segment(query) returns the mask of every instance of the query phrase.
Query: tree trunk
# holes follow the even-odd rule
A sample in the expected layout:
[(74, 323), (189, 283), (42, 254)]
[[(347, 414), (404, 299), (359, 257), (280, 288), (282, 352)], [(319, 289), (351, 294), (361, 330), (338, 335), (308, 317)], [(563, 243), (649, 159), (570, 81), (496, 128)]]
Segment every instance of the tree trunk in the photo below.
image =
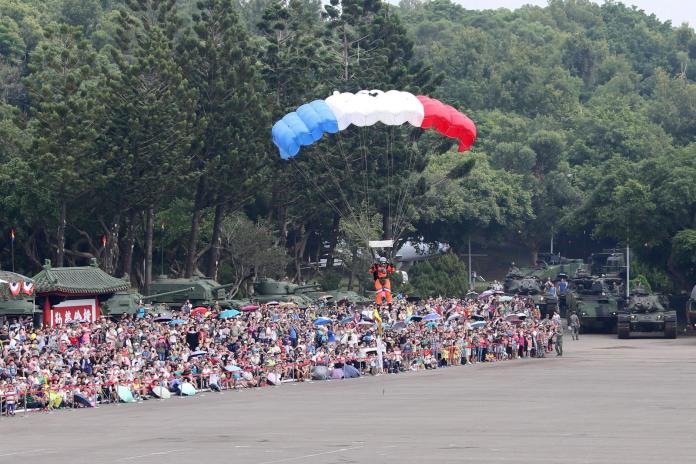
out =
[(121, 219), (120, 214), (116, 214), (108, 228), (106, 245), (104, 248), (102, 258), (102, 269), (109, 274), (114, 274), (116, 270), (120, 250), (119, 249), (120, 221)]
[(388, 211), (382, 211), (382, 220), (383, 224), (382, 227), (383, 231), (382, 238), (384, 240), (389, 240), (393, 238), (392, 231), (392, 224), (391, 217)]
[(146, 218), (145, 243), (145, 260), (144, 285), (147, 294), (150, 294), (150, 287), (152, 280), (153, 249), (154, 219), (154, 207), (150, 206), (147, 211)]
[(64, 199), (60, 204), (59, 222), (57, 232), (57, 245), (56, 260), (55, 267), (61, 267), (64, 265), (65, 249), (65, 232), (67, 220), (67, 203)]
[(135, 210), (131, 209), (128, 213), (127, 226), (125, 234), (125, 245), (122, 263), (122, 275), (131, 281), (133, 256), (135, 243), (135, 225), (137, 216)]
[(353, 287), (353, 282), (356, 277), (358, 261), (358, 249), (354, 247), (352, 251), (351, 264), (351, 270), (349, 279), (348, 284), (348, 291), (352, 291)]
[(295, 281), (299, 282), (302, 278), (302, 272), (301, 267), (307, 243), (312, 231), (308, 230), (305, 231), (302, 225), (300, 233), (304, 232), (298, 244), (297, 242), (297, 238), (295, 238), (294, 256), (295, 266)]
[(222, 221), (224, 217), (226, 209), (225, 205), (222, 201), (216, 205), (211, 242), (211, 249), (209, 254), (209, 258), (207, 276), (215, 280), (216, 281), (221, 253), (221, 229)]
[(329, 238), (329, 247), (327, 259), (326, 268), (329, 270), (333, 269), (334, 263), (334, 255), (337, 244), (340, 228), (340, 215), (334, 212), (333, 222), (331, 231), (331, 235)]
[(200, 233), (200, 226), (204, 204), (205, 190), (205, 179), (202, 175), (198, 180), (192, 213), (191, 224), (187, 254), (184, 269), (184, 277), (191, 277), (193, 274), (196, 267), (197, 257), (197, 250)]

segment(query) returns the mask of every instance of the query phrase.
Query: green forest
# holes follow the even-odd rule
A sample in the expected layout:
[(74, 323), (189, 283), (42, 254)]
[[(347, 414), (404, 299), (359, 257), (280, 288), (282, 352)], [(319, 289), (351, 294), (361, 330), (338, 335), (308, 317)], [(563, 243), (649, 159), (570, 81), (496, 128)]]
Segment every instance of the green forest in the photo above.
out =
[[(585, 0), (550, 0), (545, 8), (528, 6), (515, 10), (467, 10), (448, 0), (403, 0), (399, 5), (369, 0), (0, 0), (0, 268), (34, 274), (48, 258), (57, 266), (84, 265), (93, 257), (109, 273), (129, 276), (133, 284), (147, 288), (154, 274), (203, 275), (241, 283), (255, 275), (336, 281), (335, 271), (321, 273), (319, 261), (353, 279), (363, 279), (370, 257), (364, 247), (366, 238), (448, 243), (455, 255), (464, 256), (468, 240), (490, 248), (513, 245), (531, 256), (547, 249), (552, 234), (565, 255), (579, 258), (604, 248), (631, 245), (637, 270), (661, 291), (677, 291), (693, 287), (696, 274), (696, 35), (692, 27), (675, 25), (619, 2), (596, 3)], [(281, 160), (269, 134), (273, 123), (305, 102), (328, 97), (335, 90), (353, 92), (363, 89), (396, 89), (435, 97), (468, 115), (477, 124), (478, 140), (470, 152), (458, 153), (454, 141), (418, 131), (374, 126), (307, 149), (290, 162)]]

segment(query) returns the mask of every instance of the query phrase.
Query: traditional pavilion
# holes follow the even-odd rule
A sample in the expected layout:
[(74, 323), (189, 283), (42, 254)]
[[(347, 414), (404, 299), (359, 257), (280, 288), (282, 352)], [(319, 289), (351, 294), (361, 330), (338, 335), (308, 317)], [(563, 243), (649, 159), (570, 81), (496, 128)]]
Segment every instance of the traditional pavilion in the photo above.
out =
[(61, 267), (55, 268), (51, 266), (50, 260), (46, 260), (43, 270), (33, 278), (36, 288), (37, 299), (43, 310), (43, 323), (48, 326), (60, 325), (72, 322), (92, 322), (98, 320), (101, 315), (101, 302), (109, 298), (116, 292), (126, 290), (130, 287), (127, 281), (111, 276), (99, 268), (96, 259), (92, 258), (90, 266), (78, 267)]

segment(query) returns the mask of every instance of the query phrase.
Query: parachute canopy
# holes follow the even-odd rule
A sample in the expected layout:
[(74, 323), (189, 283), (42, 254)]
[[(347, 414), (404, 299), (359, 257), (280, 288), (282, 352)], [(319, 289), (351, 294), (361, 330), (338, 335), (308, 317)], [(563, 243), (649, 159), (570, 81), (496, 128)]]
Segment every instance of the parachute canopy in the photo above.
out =
[(272, 127), (273, 142), (278, 146), (282, 159), (288, 159), (298, 154), (301, 146), (310, 145), (322, 138), (325, 133), (336, 133), (345, 129), (352, 125), (360, 127), (370, 126), (380, 122), (386, 125), (402, 125), (407, 122), (412, 126), (425, 129), (431, 128), (446, 136), (459, 140), (459, 152), (466, 151), (472, 146), (476, 138), (476, 128), (474, 123), (465, 115), (454, 108), (435, 99), (425, 96), (415, 96), (411, 93), (395, 90), (385, 92), (378, 90), (363, 90), (354, 94), (347, 92), (336, 92), (325, 100), (316, 100), (301, 106), (295, 111), (287, 114)]

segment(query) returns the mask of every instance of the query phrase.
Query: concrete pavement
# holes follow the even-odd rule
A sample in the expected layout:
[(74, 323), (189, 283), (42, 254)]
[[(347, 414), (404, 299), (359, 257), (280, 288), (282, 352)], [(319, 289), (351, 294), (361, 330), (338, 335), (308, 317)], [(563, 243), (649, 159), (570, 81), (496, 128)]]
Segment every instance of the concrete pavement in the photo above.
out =
[(0, 419), (0, 462), (48, 462), (52, 464), (107, 463), (250, 463), (263, 464), (296, 463), (591, 463), (696, 463), (696, 338), (619, 340), (614, 336), (594, 335), (575, 342), (565, 337), (565, 357), (512, 361), (351, 380), (284, 385), (279, 387), (199, 395), (195, 397), (100, 407), (95, 410), (63, 411)]

